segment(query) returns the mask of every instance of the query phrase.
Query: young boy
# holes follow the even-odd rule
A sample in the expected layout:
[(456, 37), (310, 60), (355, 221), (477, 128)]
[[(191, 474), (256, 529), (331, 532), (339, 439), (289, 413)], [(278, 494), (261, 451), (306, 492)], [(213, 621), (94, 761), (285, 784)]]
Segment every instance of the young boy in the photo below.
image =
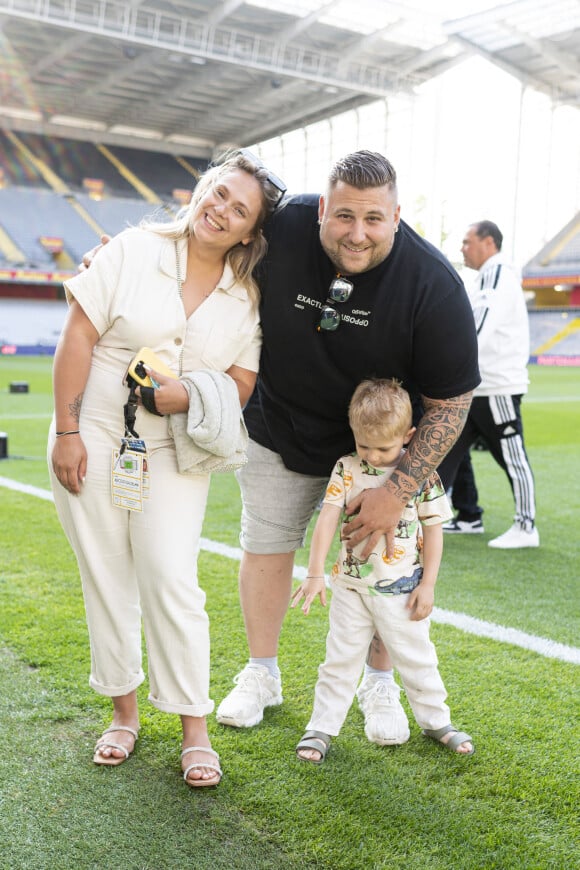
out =
[[(405, 508), (395, 536), (395, 555), (387, 558), (384, 537), (366, 562), (359, 557), (363, 543), (350, 550), (345, 541), (331, 573), (332, 593), (325, 662), (320, 666), (312, 715), (305, 734), (296, 749), (299, 759), (319, 764), (325, 760), (331, 737), (338, 735), (353, 700), (356, 687), (374, 631), (379, 634), (399, 672), (414, 715), (424, 734), (458, 754), (471, 755), (474, 751), (471, 737), (450, 725), (450, 713), (445, 701), (447, 694), (438, 670), (436, 651), (429, 638), (429, 616), (433, 607), (435, 586), (443, 549), (443, 525), (452, 515), (440, 478), (434, 472)], [(341, 457), (334, 467), (313, 535), (307, 577), (291, 598), (293, 608), (304, 598), (302, 609), (306, 616), (316, 596), (326, 605), (324, 564), (345, 506), (365, 489), (382, 485), (399, 461), (402, 450), (414, 434), (410, 397), (396, 380), (373, 379), (363, 381), (354, 392), (349, 409), (349, 420), (356, 444), (356, 453)]]

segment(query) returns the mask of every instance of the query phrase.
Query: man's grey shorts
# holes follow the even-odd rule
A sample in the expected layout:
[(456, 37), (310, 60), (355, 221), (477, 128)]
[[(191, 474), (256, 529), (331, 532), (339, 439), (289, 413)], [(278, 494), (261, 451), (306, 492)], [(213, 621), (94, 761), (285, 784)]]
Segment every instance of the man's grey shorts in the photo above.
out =
[(292, 552), (303, 546), (308, 526), (314, 512), (325, 492), (328, 481), (328, 477), (315, 477), (287, 470), (278, 454), (250, 440), (248, 448), (248, 463), (236, 472), (242, 495), (242, 512), (240, 542), (245, 551), (255, 554), (275, 554)]

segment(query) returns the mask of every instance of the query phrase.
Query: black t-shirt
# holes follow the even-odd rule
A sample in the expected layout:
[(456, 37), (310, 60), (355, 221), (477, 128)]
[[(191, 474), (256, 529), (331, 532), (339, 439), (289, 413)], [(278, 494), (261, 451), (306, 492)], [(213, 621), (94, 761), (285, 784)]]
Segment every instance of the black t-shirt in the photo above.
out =
[(471, 307), (459, 276), (442, 254), (401, 221), (390, 255), (377, 267), (351, 278), (355, 287), (348, 301), (335, 306), (343, 318), (335, 333), (317, 331), (322, 306), (336, 269), (320, 245), (318, 222), (318, 195), (301, 195), (290, 198), (269, 223), (266, 232), (270, 246), (259, 272), (263, 342), (258, 383), (244, 414), (251, 438), (280, 454), (289, 470), (323, 476), (329, 474), (337, 457), (352, 450), (354, 445), (348, 422), (348, 405), (355, 387), (366, 377), (397, 377), (415, 400), (421, 395), (438, 399), (451, 398), (472, 390), (479, 382), (476, 335)]

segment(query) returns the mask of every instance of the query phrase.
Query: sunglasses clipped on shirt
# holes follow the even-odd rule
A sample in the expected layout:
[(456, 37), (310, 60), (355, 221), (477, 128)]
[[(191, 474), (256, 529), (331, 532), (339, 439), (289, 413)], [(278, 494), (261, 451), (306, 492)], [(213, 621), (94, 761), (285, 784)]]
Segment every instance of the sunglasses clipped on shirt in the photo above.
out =
[(338, 275), (331, 282), (325, 304), (322, 308), (320, 320), (316, 331), (331, 332), (336, 331), (341, 321), (341, 315), (333, 306), (347, 301), (350, 297), (353, 291), (354, 287), (353, 283), (344, 277)]

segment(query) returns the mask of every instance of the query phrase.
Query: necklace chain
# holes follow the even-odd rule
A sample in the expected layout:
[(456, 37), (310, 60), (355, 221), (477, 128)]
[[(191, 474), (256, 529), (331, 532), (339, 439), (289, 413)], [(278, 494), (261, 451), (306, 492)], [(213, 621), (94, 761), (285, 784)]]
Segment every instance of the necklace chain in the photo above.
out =
[[(178, 292), (181, 301), (182, 307), (184, 307), (183, 298), (183, 283), (181, 275), (178, 243), (176, 239), (174, 243), (176, 259), (176, 273)], [(182, 342), (179, 354), (179, 376), (181, 377), (183, 370), (183, 358), (184, 346)]]
[(183, 285), (181, 274), (179, 253), (177, 240), (175, 240), (174, 245), (175, 245), (176, 263), (176, 271), (178, 290), (179, 295), (181, 300), (183, 301), (183, 290), (182, 283)]

